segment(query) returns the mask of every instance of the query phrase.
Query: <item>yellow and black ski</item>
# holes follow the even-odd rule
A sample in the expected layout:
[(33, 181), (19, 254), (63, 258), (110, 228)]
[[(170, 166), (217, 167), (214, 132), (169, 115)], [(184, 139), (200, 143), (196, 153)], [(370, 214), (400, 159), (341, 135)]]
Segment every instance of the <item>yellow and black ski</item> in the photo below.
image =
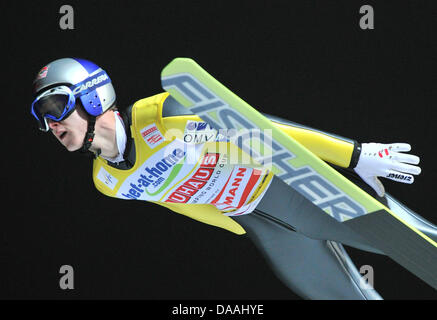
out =
[[(281, 179), (290, 186), (290, 192), (299, 193), (310, 203), (318, 207), (323, 214), (328, 214), (338, 221), (345, 224), (375, 247), (430, 285), (437, 290), (437, 243), (402, 219), (323, 161), (299, 143), (276, 127), (269, 120), (211, 76), (192, 59), (184, 58), (176, 58), (164, 68), (161, 75), (163, 88), (175, 99), (217, 130), (233, 129), (242, 130), (233, 141), (244, 151), (261, 164), (272, 171)], [(254, 143), (255, 140), (262, 143)]]

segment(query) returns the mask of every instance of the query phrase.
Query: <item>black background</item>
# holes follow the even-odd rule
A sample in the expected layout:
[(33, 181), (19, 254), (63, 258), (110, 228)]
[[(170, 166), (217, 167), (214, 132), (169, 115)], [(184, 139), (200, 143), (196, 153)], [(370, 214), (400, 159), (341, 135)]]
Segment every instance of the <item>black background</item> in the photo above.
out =
[[(274, 276), (249, 239), (189, 219), (152, 204), (106, 198), (93, 187), (91, 176), (91, 162), (79, 155), (68, 153), (51, 135), (39, 132), (29, 112), (32, 80), (41, 67), (52, 60), (63, 57), (80, 57), (96, 62), (108, 72), (117, 91), (118, 104), (123, 107), (139, 99), (161, 92), (160, 70), (175, 57), (191, 57), (220, 81), (258, 110), (364, 142), (409, 142), (413, 148), (412, 153), (420, 156), (422, 172), (413, 185), (405, 185), (385, 180), (386, 189), (412, 209), (435, 223), (435, 147), (436, 1), (299, 1), (67, 1), (26, 2), (21, 4), (1, 3), (3, 69), (2, 76), (2, 210), (0, 228), (0, 299), (299, 299)], [(372, 265), (375, 272), (375, 287), (385, 299), (435, 299), (437, 295), (433, 289), (385, 257), (350, 249), (350, 254), (357, 266)], [(75, 289), (63, 291), (59, 287), (59, 268), (67, 263), (75, 269)], [(359, 29), (359, 7), (371, 4), (375, 11), (375, 30)], [(63, 3), (74, 7), (74, 30), (61, 30), (59, 9)]]

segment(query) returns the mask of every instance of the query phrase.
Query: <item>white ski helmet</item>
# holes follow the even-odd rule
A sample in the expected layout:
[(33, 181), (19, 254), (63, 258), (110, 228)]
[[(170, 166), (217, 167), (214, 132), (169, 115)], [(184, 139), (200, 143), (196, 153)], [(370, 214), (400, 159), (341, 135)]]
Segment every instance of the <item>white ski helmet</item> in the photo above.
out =
[(67, 117), (75, 108), (75, 102), (78, 97), (84, 109), (91, 117), (97, 117), (115, 105), (116, 99), (116, 95), (110, 79), (106, 72), (95, 64), (87, 60), (75, 58), (62, 58), (49, 63), (40, 70), (33, 83), (33, 92), (35, 99), (32, 104), (31, 111), (32, 115), (36, 118), (39, 124), (39, 128), (44, 131), (49, 130), (46, 118), (51, 118), (52, 120), (59, 121)]

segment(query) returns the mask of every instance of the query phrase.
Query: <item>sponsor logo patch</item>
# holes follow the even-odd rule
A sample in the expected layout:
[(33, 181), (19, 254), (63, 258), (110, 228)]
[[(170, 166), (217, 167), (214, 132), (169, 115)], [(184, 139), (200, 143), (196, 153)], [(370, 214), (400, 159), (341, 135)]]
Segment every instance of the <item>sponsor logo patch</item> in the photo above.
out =
[(138, 199), (142, 193), (147, 192), (145, 193), (150, 194), (147, 190), (148, 187), (152, 188), (157, 194), (163, 190), (158, 189), (156, 192), (156, 189), (163, 185), (167, 181), (168, 185), (176, 177), (169, 178), (174, 167), (185, 155), (185, 153), (181, 148), (176, 148), (169, 154), (162, 158), (161, 158), (150, 166), (146, 166), (142, 172), (139, 176), (136, 182), (131, 182), (128, 188), (127, 193), (121, 193), (122, 196), (129, 199)]
[(392, 178), (400, 180), (411, 181), (411, 176), (404, 175), (402, 174), (397, 174), (391, 173), (386, 176), (388, 178)]
[(46, 66), (42, 68), (39, 72), (37, 76), (37, 79), (42, 79), (46, 77), (47, 75), (49, 66)]
[(93, 87), (105, 81), (109, 80), (109, 77), (104, 73), (90, 80), (85, 83), (81, 84), (82, 85), (78, 84), (72, 91), (75, 96), (76, 95), (83, 91)]
[(208, 123), (199, 121), (187, 121), (186, 125), (183, 139), (185, 143), (193, 143), (197, 144), (201, 143), (217, 141), (226, 141), (226, 137), (219, 133), (218, 135), (216, 130), (211, 127)]
[(112, 190), (113, 190), (116, 185), (118, 181), (118, 179), (117, 179), (113, 176), (106, 170), (102, 167), (99, 171), (96, 177), (108, 187)]
[(152, 149), (153, 149), (165, 141), (163, 136), (155, 124), (151, 124), (140, 131), (141, 135), (148, 146)]
[(166, 202), (181, 203), (187, 203), (190, 199), (193, 196), (201, 189), (204, 187), (212, 175), (217, 164), (220, 154), (216, 153), (206, 153), (199, 167), (192, 177), (179, 187), (167, 198)]

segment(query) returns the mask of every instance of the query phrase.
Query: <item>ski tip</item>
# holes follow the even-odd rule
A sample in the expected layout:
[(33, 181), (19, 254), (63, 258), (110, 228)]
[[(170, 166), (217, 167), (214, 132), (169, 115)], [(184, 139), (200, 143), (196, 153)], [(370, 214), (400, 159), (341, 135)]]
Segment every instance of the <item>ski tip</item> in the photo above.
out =
[(177, 57), (172, 60), (162, 69), (161, 73), (161, 77), (167, 72), (165, 71), (173, 68), (178, 68), (178, 66), (195, 63), (195, 61), (193, 59), (184, 57)]
[(193, 59), (185, 57), (179, 57), (175, 58), (162, 69), (161, 74), (161, 78), (163, 78), (169, 74), (172, 74), (180, 72), (182, 70), (195, 70), (199, 68), (201, 69), (201, 68)]
[(173, 59), (169, 64), (178, 63), (194, 63), (196, 62), (192, 59), (187, 57), (177, 57)]

